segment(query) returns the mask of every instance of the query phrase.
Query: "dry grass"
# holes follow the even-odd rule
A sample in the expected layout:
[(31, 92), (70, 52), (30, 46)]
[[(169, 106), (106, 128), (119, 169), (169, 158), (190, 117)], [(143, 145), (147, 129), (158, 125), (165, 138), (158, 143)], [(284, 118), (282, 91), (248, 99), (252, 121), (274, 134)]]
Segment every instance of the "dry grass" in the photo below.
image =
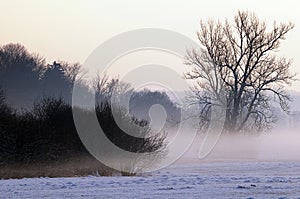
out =
[(83, 157), (69, 158), (62, 161), (50, 163), (43, 163), (21, 164), (13, 164), (2, 166), (0, 166), (0, 178), (4, 179), (15, 178), (22, 178), (43, 177), (69, 177), (84, 176), (93, 175), (98, 176), (96, 175), (103, 176), (112, 176), (118, 173), (114, 170), (102, 164), (98, 161), (92, 157), (85, 156)]

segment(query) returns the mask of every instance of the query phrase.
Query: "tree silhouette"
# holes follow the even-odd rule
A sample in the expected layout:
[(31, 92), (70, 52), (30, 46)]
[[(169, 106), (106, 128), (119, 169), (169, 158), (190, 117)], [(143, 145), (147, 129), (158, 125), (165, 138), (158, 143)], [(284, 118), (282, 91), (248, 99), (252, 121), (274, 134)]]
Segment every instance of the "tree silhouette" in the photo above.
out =
[(46, 65), (45, 59), (37, 54), (29, 53), (23, 45), (19, 44), (12, 44), (14, 43), (0, 46), (0, 84), (5, 92), (7, 103), (16, 108), (29, 108), (33, 106), (34, 102), (39, 100), (44, 97), (60, 98), (61, 97), (67, 102), (71, 102), (71, 94), (74, 81), (82, 66), (78, 63), (74, 63), (72, 64), (64, 61), (54, 62), (51, 64)]
[(50, 97), (60, 99), (58, 98), (63, 98), (64, 101), (70, 103), (71, 101), (71, 97), (73, 85), (75, 78), (78, 73), (81, 66), (77, 63), (73, 64), (69, 64), (68, 62), (63, 62), (59, 63), (55, 61), (54, 60), (53, 64), (48, 64), (43, 73), (41, 76), (41, 80), (42, 94), (45, 97)]
[(0, 47), (0, 84), (5, 92), (7, 102), (17, 108), (26, 107), (31, 104), (35, 100), (40, 97), (40, 87), (39, 80), (41, 72), (45, 65), (45, 60), (40, 56), (36, 54), (29, 53), (23, 45), (19, 44), (8, 44)]
[(167, 123), (172, 125), (177, 124), (180, 120), (181, 115), (180, 114), (180, 110), (169, 97), (165, 92), (161, 91), (153, 91), (146, 89), (143, 90), (134, 92), (132, 96), (131, 97), (129, 104), (130, 113), (134, 115), (138, 118), (141, 119), (150, 120), (148, 111), (149, 113), (149, 111), (152, 105), (158, 104), (162, 105), (166, 111), (167, 116), (166, 121), (167, 119)]
[(289, 72), (291, 61), (283, 57), (278, 57), (276, 54), (280, 46), (281, 41), (285, 39), (286, 34), (295, 26), (291, 23), (274, 23), (272, 27), (267, 27), (266, 23), (258, 19), (256, 15), (252, 13), (239, 11), (232, 24), (226, 20), (224, 23), (218, 22), (211, 20), (207, 22), (200, 21), (200, 30), (197, 34), (203, 49), (199, 51), (195, 49), (188, 51), (186, 64), (192, 67), (184, 76), (188, 79), (197, 80), (197, 85), (192, 89), (196, 95), (198, 102), (202, 108), (200, 116), (201, 120), (201, 125), (206, 126), (210, 121), (210, 117), (212, 104), (210, 93), (220, 94), (222, 89), (227, 102), (225, 128), (226, 131), (236, 132), (245, 131), (250, 129), (259, 131), (269, 129), (275, 120), (271, 107), (271, 101), (274, 99), (284, 111), (288, 111), (290, 98), (284, 86), (291, 84), (295, 75)]

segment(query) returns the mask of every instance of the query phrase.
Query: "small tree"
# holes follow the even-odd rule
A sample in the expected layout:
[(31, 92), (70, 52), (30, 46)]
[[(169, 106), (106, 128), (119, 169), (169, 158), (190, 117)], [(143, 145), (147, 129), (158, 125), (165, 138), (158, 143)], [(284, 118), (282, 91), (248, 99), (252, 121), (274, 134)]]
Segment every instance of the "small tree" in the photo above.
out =
[[(281, 41), (285, 39), (285, 35), (295, 26), (291, 23), (282, 23), (278, 24), (274, 22), (272, 27), (267, 27), (266, 23), (261, 21), (252, 13), (239, 11), (235, 17), (233, 25), (226, 20), (223, 24), (212, 20), (207, 22), (200, 21), (200, 30), (197, 35), (203, 50), (199, 51), (195, 49), (188, 51), (186, 64), (193, 68), (184, 75), (188, 79), (196, 80), (197, 84), (193, 89), (197, 97), (198, 103), (202, 106), (201, 117), (202, 125), (207, 124), (210, 116), (212, 103), (208, 90), (216, 92), (221, 88), (224, 92), (227, 103), (225, 126), (225, 131), (238, 132), (253, 129), (259, 131), (269, 129), (275, 120), (271, 107), (272, 95), (276, 101), (284, 111), (288, 111), (290, 98), (284, 86), (291, 84), (294, 79), (295, 75), (290, 73), (291, 60), (275, 55), (280, 46)], [(214, 75), (221, 82), (221, 87), (214, 78)]]

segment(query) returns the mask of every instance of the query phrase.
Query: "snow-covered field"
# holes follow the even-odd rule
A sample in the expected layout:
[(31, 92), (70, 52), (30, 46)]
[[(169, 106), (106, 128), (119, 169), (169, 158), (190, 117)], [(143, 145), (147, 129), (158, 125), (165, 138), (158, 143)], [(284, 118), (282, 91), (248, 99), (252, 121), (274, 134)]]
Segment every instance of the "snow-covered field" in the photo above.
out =
[(227, 162), (200, 162), (187, 164), (179, 163), (164, 169), (144, 176), (130, 177), (96, 177), (92, 176), (88, 177), (60, 178), (40, 178), (22, 179), (0, 180), (0, 198), (103, 198), (300, 198), (300, 162), (249, 162), (245, 161)]
[(40, 178), (22, 179), (0, 180), (0, 199), (5, 198), (150, 198), (202, 198), (206, 199), (215, 198), (277, 198), (300, 198), (300, 159), (299, 154), (300, 148), (299, 137), (298, 133), (294, 135), (287, 135), (275, 134), (271, 136), (252, 137), (226, 137), (220, 140), (210, 155), (204, 160), (197, 159), (201, 138), (197, 139), (183, 157), (179, 159), (176, 163), (162, 170), (146, 174), (142, 176), (128, 177), (117, 176), (113, 177), (97, 177), (93, 176), (85, 177), (61, 178)]

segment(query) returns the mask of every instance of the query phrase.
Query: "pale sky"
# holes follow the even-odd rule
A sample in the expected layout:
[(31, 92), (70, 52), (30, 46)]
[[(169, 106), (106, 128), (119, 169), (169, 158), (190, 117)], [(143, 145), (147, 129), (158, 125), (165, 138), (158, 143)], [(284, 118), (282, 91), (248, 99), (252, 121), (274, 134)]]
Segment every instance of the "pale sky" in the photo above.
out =
[[(0, 0), (0, 22), (1, 26), (0, 39), (0, 45), (6, 44), (12, 42), (19, 42), (26, 46), (29, 51), (33, 52), (37, 52), (46, 58), (48, 63), (58, 59), (73, 62), (78, 61), (83, 63), (89, 54), (98, 46), (103, 42), (113, 36), (123, 32), (141, 28), (162, 28), (172, 30), (178, 32), (196, 40), (196, 33), (199, 27), (199, 20), (211, 18), (223, 20), (225, 18), (232, 20), (238, 10), (246, 10), (255, 12), (259, 18), (266, 20), (271, 23), (274, 20), (285, 22), (290, 21), (294, 22), (296, 26), (287, 36), (287, 40), (282, 45), (280, 53), (284, 56), (295, 59), (291, 70), (300, 73), (300, 59), (298, 51), (300, 44), (300, 19), (299, 10), (300, 4), (297, 0), (273, 1), (267, 1), (257, 0), (247, 1), (235, 0), (219, 1), (213, 0), (205, 1), (197, 0), (193, 1), (185, 0), (178, 1), (174, 0), (153, 0), (149, 1), (143, 0), (129, 0), (125, 1), (109, 0), (43, 0)], [(294, 84), (292, 89), (300, 90), (300, 82)]]

